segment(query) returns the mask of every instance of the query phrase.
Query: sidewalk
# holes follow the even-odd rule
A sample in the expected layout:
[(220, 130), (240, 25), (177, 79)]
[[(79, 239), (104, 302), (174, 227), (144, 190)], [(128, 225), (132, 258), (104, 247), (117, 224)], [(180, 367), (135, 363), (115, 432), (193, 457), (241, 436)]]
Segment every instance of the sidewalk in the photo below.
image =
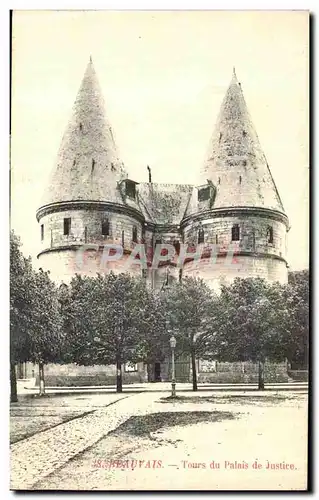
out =
[[(83, 393), (88, 394), (92, 393), (115, 392), (116, 390), (116, 385), (111, 385), (107, 386), (85, 386), (53, 387), (46, 387), (46, 394), (79, 394)], [(125, 384), (123, 386), (123, 392), (126, 393), (155, 392), (166, 392), (171, 390), (171, 382), (158, 382), (156, 383), (147, 383)], [(209, 383), (203, 384), (199, 383), (198, 386), (198, 391), (258, 391), (258, 384), (213, 384)], [(291, 382), (289, 383), (281, 383), (265, 384), (265, 390), (283, 390), (287, 391), (294, 390), (308, 390), (308, 382)], [(33, 386), (34, 387), (20, 386), (18, 389), (18, 395), (28, 395), (37, 394), (40, 388)], [(176, 383), (176, 392), (185, 392), (192, 391), (192, 383)]]

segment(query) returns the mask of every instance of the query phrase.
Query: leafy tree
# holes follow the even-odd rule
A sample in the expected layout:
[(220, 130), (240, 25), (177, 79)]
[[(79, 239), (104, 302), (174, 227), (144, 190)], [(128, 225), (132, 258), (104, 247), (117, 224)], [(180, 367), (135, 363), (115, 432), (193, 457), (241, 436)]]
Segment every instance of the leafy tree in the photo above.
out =
[(70, 305), (65, 308), (65, 324), (69, 324), (69, 341), (67, 353), (64, 357), (65, 362), (71, 360), (83, 365), (102, 364), (116, 364), (117, 374), (116, 380), (117, 392), (122, 392), (122, 364), (130, 361), (136, 362), (140, 355), (138, 349), (143, 333), (143, 329), (139, 327), (145, 311), (148, 295), (148, 291), (144, 281), (123, 273), (118, 275), (111, 273), (104, 275), (99, 275), (95, 277), (85, 277), (77, 276), (72, 279), (70, 286)]
[(167, 330), (166, 325), (165, 304), (163, 300), (163, 293), (155, 290), (151, 288), (147, 288), (147, 294), (143, 313), (140, 317), (139, 327), (140, 333), (139, 343), (137, 346), (136, 355), (138, 360), (144, 361), (147, 365), (148, 375), (148, 381), (151, 381), (151, 366), (156, 362), (162, 362), (169, 355), (169, 333)]
[(289, 312), (283, 301), (283, 287), (277, 283), (269, 285), (264, 279), (256, 278), (241, 279), (236, 278), (232, 284), (222, 286), (220, 295), (215, 302), (215, 330), (212, 330), (208, 352), (212, 355), (217, 355), (218, 359), (226, 361), (241, 361), (250, 360), (258, 363), (258, 389), (264, 389), (264, 365), (266, 358), (279, 361), (286, 358), (285, 330), (278, 325), (286, 323)]
[(63, 347), (63, 343), (64, 339), (62, 329), (62, 318), (60, 312), (60, 305), (58, 299), (58, 290), (55, 284), (50, 278), (48, 273), (41, 269), (37, 272), (33, 270), (32, 274), (32, 278), (29, 283), (30, 305), (30, 323), (28, 331), (30, 355), (29, 358), (32, 362), (37, 363), (39, 367), (39, 391), (40, 395), (45, 395), (44, 366), (46, 363), (59, 361)]
[(29, 285), (32, 274), (31, 260), (24, 257), (20, 249), (21, 245), (20, 240), (12, 230), (10, 237), (10, 375), (11, 397), (11, 402), (17, 402), (16, 362), (23, 362), (29, 359), (28, 329), (31, 319), (31, 299)]
[(17, 401), (16, 374), (15, 366), (17, 362), (31, 361), (39, 364), (40, 394), (45, 394), (43, 364), (52, 361), (56, 361), (59, 357), (62, 339), (61, 334), (61, 321), (56, 288), (54, 284), (50, 279), (48, 274), (41, 270), (37, 273), (32, 269), (31, 260), (24, 257), (20, 249), (21, 243), (18, 237), (12, 231), (10, 239), (10, 360), (11, 401)]
[(190, 355), (192, 367), (193, 390), (197, 391), (197, 379), (196, 358), (203, 357), (210, 339), (212, 324), (213, 312), (212, 308), (214, 295), (210, 288), (200, 279), (187, 277), (179, 283), (175, 284), (165, 292), (165, 308), (170, 329), (176, 338), (176, 351), (177, 355), (186, 354)]
[(286, 328), (290, 333), (290, 348), (287, 357), (291, 364), (298, 367), (308, 368), (309, 346), (309, 270), (290, 272), (288, 276), (288, 285), (286, 288), (285, 299), (289, 306), (288, 324)]

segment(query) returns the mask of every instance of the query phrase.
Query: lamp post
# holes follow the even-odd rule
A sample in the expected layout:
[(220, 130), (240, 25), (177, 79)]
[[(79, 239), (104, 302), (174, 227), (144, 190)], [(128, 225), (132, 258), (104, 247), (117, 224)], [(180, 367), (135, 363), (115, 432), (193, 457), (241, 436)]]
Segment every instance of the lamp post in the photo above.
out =
[(172, 388), (172, 395), (171, 393), (172, 398), (175, 398), (176, 396), (176, 390), (175, 371), (175, 361), (174, 352), (176, 345), (176, 339), (173, 335), (170, 339), (170, 345), (172, 353), (172, 376), (171, 380)]

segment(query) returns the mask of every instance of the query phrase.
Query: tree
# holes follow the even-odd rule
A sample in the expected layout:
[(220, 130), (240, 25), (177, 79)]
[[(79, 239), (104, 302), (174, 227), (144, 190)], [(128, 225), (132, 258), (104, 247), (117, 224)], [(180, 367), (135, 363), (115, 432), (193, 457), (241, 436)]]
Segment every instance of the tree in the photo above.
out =
[(30, 355), (29, 351), (28, 334), (28, 330), (31, 320), (31, 298), (29, 285), (31, 280), (32, 273), (31, 260), (24, 257), (20, 249), (21, 245), (20, 240), (12, 230), (10, 237), (10, 374), (11, 402), (17, 402), (16, 362), (24, 362), (28, 360)]
[(177, 355), (186, 354), (190, 355), (192, 367), (192, 374), (193, 390), (197, 391), (197, 379), (196, 358), (202, 357), (205, 352), (211, 331), (213, 314), (212, 308), (214, 295), (210, 288), (200, 279), (190, 277), (186, 277), (179, 283), (175, 284), (165, 292), (165, 307), (169, 325), (177, 341), (176, 349)]
[(28, 331), (30, 355), (29, 358), (32, 362), (37, 363), (39, 367), (39, 393), (42, 397), (45, 393), (44, 365), (49, 362), (55, 362), (60, 360), (63, 344), (62, 318), (60, 312), (60, 306), (58, 298), (58, 290), (55, 284), (50, 278), (48, 273), (41, 269), (37, 272), (33, 270), (29, 283), (30, 305), (30, 323)]
[(287, 329), (290, 333), (290, 348), (287, 357), (292, 366), (308, 368), (309, 346), (309, 270), (300, 271), (290, 272), (288, 276), (288, 284), (286, 288), (285, 299), (289, 306), (289, 312)]
[(162, 362), (169, 355), (169, 332), (167, 331), (166, 324), (165, 305), (163, 299), (163, 293), (155, 290), (151, 288), (147, 288), (147, 294), (143, 313), (140, 317), (139, 327), (140, 331), (139, 342), (137, 346), (136, 353), (137, 359), (142, 361), (147, 364), (148, 377), (148, 381), (151, 381), (151, 374), (150, 370), (153, 363), (158, 362)]
[(279, 361), (285, 359), (287, 350), (284, 340), (285, 335), (284, 329), (279, 326), (286, 323), (289, 312), (283, 301), (283, 287), (277, 283), (269, 284), (264, 280), (259, 278), (252, 278), (242, 279), (236, 278), (232, 284), (222, 286), (220, 295), (215, 302), (215, 323), (211, 333), (210, 346), (207, 352), (212, 356), (217, 355), (217, 358), (226, 361), (242, 361), (249, 360), (258, 363), (258, 386), (260, 390), (264, 389), (264, 365), (266, 358)]
[(94, 277), (85, 277), (77, 276), (72, 279), (70, 287), (70, 306), (66, 308), (66, 315), (65, 324), (68, 323), (70, 332), (67, 353), (64, 357), (65, 361), (71, 360), (83, 365), (102, 364), (116, 364), (117, 374), (116, 378), (117, 392), (122, 392), (122, 363), (138, 361), (139, 353), (138, 346), (142, 338), (143, 329), (139, 327), (143, 317), (148, 296), (148, 292), (144, 280), (136, 278), (124, 273), (116, 275), (112, 272), (106, 275), (98, 275)]

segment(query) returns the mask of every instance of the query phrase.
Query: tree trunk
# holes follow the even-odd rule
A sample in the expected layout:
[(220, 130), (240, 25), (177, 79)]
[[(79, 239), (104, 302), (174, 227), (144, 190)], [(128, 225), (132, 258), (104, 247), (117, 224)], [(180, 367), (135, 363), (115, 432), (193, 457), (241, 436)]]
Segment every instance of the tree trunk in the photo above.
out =
[(117, 359), (116, 364), (117, 373), (116, 382), (117, 387), (116, 391), (117, 393), (121, 393), (122, 391), (122, 377), (121, 360), (119, 359)]
[(40, 396), (44, 396), (45, 394), (45, 388), (44, 371), (44, 365), (41, 361), (39, 364), (39, 394)]
[(153, 382), (152, 371), (153, 364), (149, 363), (147, 363), (147, 381), (149, 382)]
[(12, 403), (17, 402), (18, 402), (17, 393), (17, 387), (16, 370), (15, 363), (11, 362), (10, 363), (10, 400)]
[(191, 352), (192, 371), (192, 377), (193, 387), (193, 391), (197, 391), (198, 387), (197, 386), (197, 380), (196, 363), (195, 352), (193, 348)]
[(258, 361), (258, 390), (264, 390), (264, 362), (262, 361)]

